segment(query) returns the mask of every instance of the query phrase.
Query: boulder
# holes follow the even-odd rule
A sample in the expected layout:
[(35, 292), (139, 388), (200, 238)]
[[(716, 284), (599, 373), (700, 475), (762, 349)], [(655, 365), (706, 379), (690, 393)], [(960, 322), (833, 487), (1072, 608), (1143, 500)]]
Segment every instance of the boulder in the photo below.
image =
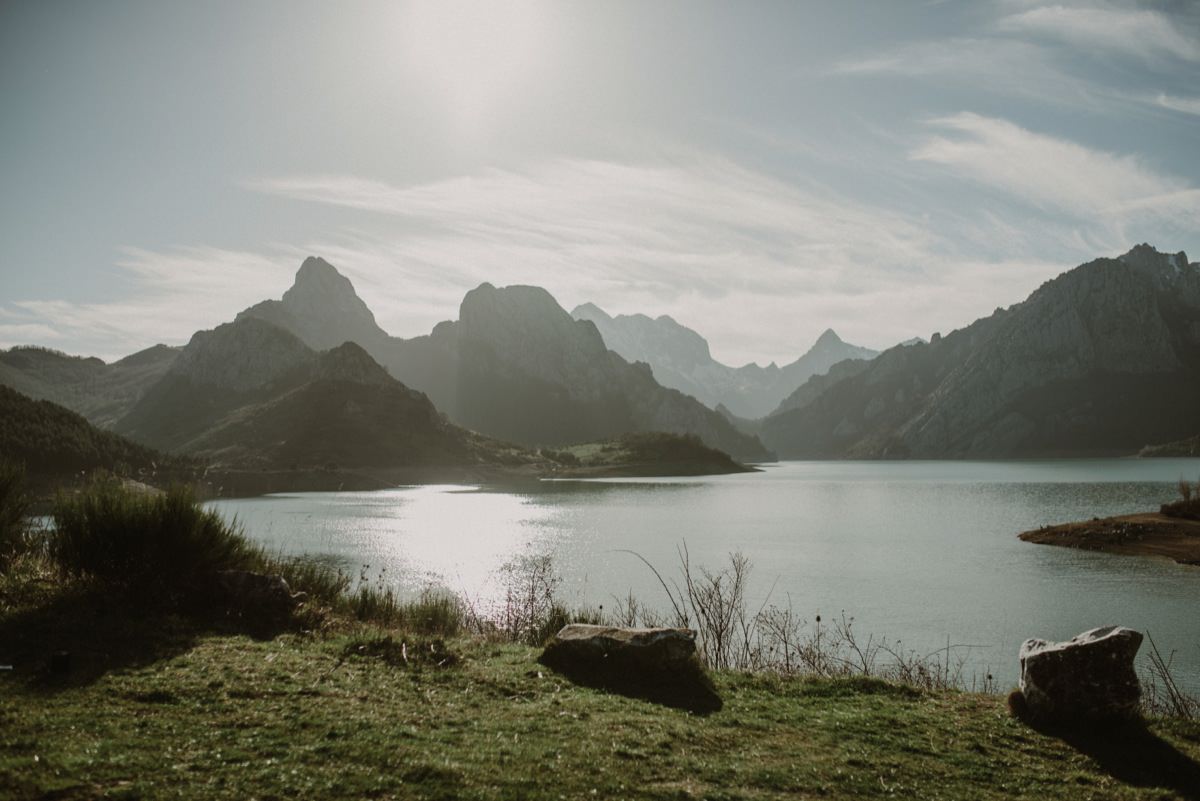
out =
[(1141, 691), (1134, 665), (1134, 658), (1143, 639), (1143, 634), (1128, 628), (1112, 626), (1087, 631), (1065, 642), (1048, 642), (1037, 638), (1024, 641), (1019, 652), (1021, 670), (1020, 687), (1029, 717), (1045, 722), (1074, 723), (1126, 720), (1138, 716)]
[(216, 573), (216, 585), (224, 601), (231, 607), (242, 611), (285, 612), (290, 611), (305, 599), (305, 593), (293, 593), (283, 577), (239, 570), (227, 570)]
[(569, 624), (561, 629), (546, 646), (540, 661), (550, 667), (562, 670), (599, 668), (604, 670), (623, 669), (656, 672), (679, 670), (695, 659), (695, 634), (691, 630), (679, 628), (625, 628), (584, 624)]
[(624, 628), (596, 625), (570, 624), (562, 628), (547, 644), (538, 661), (577, 682), (700, 712), (716, 711), (722, 703), (696, 656), (695, 632), (679, 628)]

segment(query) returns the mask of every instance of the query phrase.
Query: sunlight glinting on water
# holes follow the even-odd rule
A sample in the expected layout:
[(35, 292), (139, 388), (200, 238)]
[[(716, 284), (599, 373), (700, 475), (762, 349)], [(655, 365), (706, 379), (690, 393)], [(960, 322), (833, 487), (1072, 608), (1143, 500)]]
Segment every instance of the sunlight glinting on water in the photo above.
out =
[(503, 594), (501, 569), (523, 553), (541, 553), (554, 548), (557, 529), (553, 524), (556, 511), (518, 494), (482, 491), (478, 486), (430, 485), (366, 493), (345, 493), (310, 495), (278, 495), (271, 498), (295, 500), (300, 508), (293, 512), (267, 499), (212, 502), (213, 508), (237, 517), (252, 535), (271, 549), (290, 554), (320, 554), (335, 557), (342, 568), (357, 576), (411, 593), (429, 586), (441, 586), (476, 602), (491, 604)]

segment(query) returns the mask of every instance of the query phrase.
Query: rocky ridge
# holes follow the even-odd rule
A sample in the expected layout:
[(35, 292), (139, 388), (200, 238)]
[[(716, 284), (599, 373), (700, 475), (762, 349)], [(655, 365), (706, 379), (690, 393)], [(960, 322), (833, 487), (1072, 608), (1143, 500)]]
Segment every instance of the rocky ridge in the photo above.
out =
[(693, 396), (712, 409), (723, 405), (733, 416), (749, 419), (761, 418), (774, 410), (788, 395), (812, 376), (822, 374), (835, 364), (846, 359), (872, 359), (876, 351), (846, 343), (828, 328), (804, 355), (781, 367), (773, 363), (765, 367), (752, 363), (737, 368), (722, 364), (712, 357), (708, 342), (698, 333), (667, 316), (652, 318), (642, 314), (612, 316), (594, 304), (585, 302), (570, 313), (576, 320), (589, 320), (596, 325), (606, 345), (629, 361), (641, 361), (650, 365), (656, 380), (663, 385)]
[(1025, 301), (930, 342), (888, 349), (864, 369), (813, 394), (803, 406), (782, 411), (763, 422), (763, 439), (785, 457), (972, 458), (1049, 455), (1117, 455), (1135, 453), (1147, 443), (1177, 440), (1196, 432), (1195, 408), (1200, 408), (1200, 265), (1188, 264), (1185, 254), (1164, 254), (1142, 244), (1118, 259), (1097, 259), (1048, 281)]

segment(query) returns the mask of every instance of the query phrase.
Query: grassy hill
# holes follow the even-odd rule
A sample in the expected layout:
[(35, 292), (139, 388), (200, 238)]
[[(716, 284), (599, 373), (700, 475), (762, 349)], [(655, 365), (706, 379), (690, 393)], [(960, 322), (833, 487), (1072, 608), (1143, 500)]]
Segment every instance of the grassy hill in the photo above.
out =
[(98, 429), (80, 415), (51, 402), (34, 400), (5, 386), (0, 386), (0, 455), (8, 460), (24, 464), (35, 487), (53, 483), (60, 479), (98, 468), (151, 481), (156, 473), (185, 469), (189, 464), (133, 442), (111, 432)]

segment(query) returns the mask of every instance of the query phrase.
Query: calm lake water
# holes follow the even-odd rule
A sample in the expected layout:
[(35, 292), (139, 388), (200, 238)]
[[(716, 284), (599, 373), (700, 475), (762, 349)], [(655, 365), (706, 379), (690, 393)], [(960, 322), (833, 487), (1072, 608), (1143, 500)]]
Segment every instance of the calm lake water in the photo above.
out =
[(666, 606), (664, 591), (633, 550), (670, 576), (678, 575), (679, 547), (686, 545), (693, 565), (721, 568), (732, 550), (744, 553), (753, 563), (751, 602), (789, 603), (804, 617), (853, 615), (855, 629), (923, 653), (951, 644), (968, 644), (970, 673), (991, 673), (1006, 686), (1017, 679), (1017, 648), (1027, 638), (1064, 639), (1095, 626), (1119, 624), (1150, 632), (1163, 652), (1173, 651), (1179, 678), (1194, 692), (1200, 688), (1200, 569), (1158, 559), (1115, 556), (1023, 543), (1015, 535), (1036, 526), (1153, 509), (1176, 496), (1179, 478), (1200, 479), (1200, 459), (1140, 459), (1007, 462), (789, 462), (769, 466), (761, 473), (714, 477), (544, 482), (516, 487), (424, 486), (374, 492), (289, 494), (213, 502), (212, 506), (242, 522), (250, 536), (282, 552), (328, 555), (349, 570), (413, 593), (433, 583), (488, 604), (502, 591), (501, 568), (522, 555), (550, 554), (564, 579), (561, 594), (567, 602), (612, 606), (630, 592), (649, 605)]

